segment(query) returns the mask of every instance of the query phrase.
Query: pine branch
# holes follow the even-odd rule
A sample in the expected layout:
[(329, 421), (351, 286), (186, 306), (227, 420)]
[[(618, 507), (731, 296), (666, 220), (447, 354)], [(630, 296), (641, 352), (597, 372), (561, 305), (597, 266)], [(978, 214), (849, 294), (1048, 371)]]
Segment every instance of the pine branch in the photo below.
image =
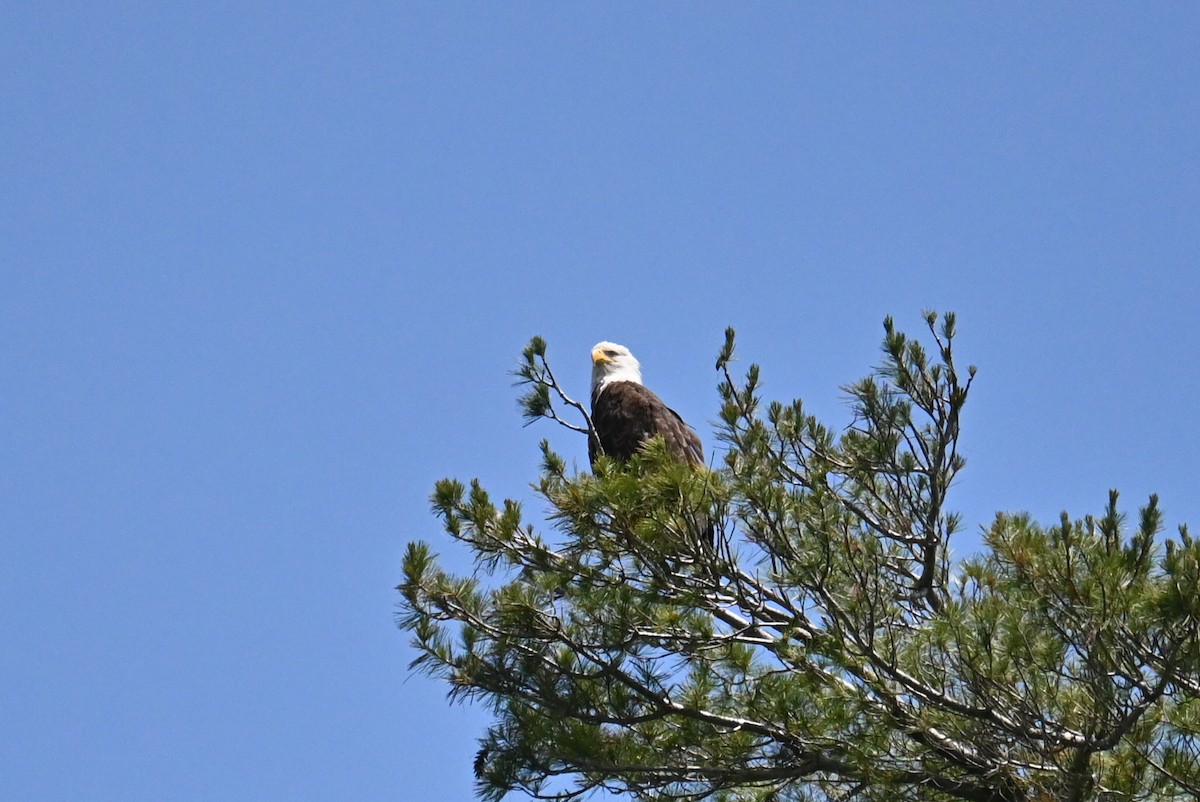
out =
[[(540, 337), (534, 336), (523, 352), (523, 361), (513, 373), (518, 379), (517, 385), (530, 385), (520, 398), (522, 413), (528, 425), (541, 418), (547, 418), (573, 431), (589, 435), (593, 430), (589, 412), (584, 405), (567, 395), (555, 377), (546, 358), (546, 342)], [(554, 405), (555, 398), (562, 404), (576, 411), (584, 421), (583, 426), (571, 423), (560, 416)]]

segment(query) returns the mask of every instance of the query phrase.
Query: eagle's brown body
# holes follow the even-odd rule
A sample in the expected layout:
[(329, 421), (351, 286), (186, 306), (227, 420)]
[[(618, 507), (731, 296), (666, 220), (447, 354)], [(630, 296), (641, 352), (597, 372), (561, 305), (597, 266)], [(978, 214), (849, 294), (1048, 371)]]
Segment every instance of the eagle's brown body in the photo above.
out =
[(598, 457), (603, 454), (622, 462), (627, 460), (649, 439), (657, 435), (662, 437), (669, 452), (685, 463), (699, 465), (704, 463), (703, 448), (699, 437), (683, 419), (654, 393), (643, 385), (630, 381), (615, 381), (597, 389), (592, 399), (592, 420), (594, 434), (589, 441), (589, 460), (593, 466)]

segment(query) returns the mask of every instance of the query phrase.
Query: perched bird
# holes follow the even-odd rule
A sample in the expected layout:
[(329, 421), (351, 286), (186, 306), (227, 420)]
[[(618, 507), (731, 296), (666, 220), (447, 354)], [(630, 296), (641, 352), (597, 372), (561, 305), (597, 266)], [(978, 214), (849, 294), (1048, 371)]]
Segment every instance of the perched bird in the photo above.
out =
[(669, 452), (685, 463), (696, 465), (705, 464), (702, 443), (694, 430), (653, 392), (643, 385), (639, 362), (626, 347), (606, 341), (596, 344), (592, 351), (591, 415), (594, 434), (589, 440), (589, 459), (593, 467), (601, 453), (622, 462), (627, 460), (649, 439), (656, 435), (662, 436)]
[[(605, 341), (595, 345), (592, 351), (591, 415), (593, 432), (589, 440), (589, 460), (593, 468), (601, 454), (622, 463), (634, 455), (645, 442), (656, 436), (661, 436), (669, 453), (685, 464), (701, 469), (705, 463), (703, 447), (699, 436), (679, 415), (643, 384), (639, 362), (625, 346)], [(702, 532), (703, 541), (711, 546), (714, 542), (714, 527), (707, 514), (699, 514), (693, 524)]]

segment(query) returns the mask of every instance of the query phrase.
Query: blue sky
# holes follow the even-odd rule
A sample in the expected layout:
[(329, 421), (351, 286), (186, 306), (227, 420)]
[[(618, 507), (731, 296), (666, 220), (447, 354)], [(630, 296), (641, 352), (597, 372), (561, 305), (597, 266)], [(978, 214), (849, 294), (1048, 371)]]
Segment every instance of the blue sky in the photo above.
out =
[(584, 444), (547, 425), (522, 429), (509, 373), (529, 335), (543, 334), (560, 377), (585, 396), (590, 345), (605, 338), (633, 347), (651, 384), (707, 437), (718, 407), (712, 364), (727, 324), (739, 329), (742, 358), (762, 363), (769, 397), (801, 397), (834, 426), (846, 422), (840, 387), (875, 364), (884, 314), (915, 332), (926, 307), (958, 312), (961, 358), (980, 367), (961, 443), (969, 463), (952, 500), (969, 524), (962, 551), (997, 510), (1029, 510), (1042, 520), (1100, 510), (1111, 486), (1132, 506), (1159, 491), (1170, 523), (1199, 522), (1200, 426), (1196, 417), (1200, 230), (1200, 12), (1194, 4), (491, 4), (43, 4), (8, 7), (0, 24), (0, 417), (0, 550), (0, 798), (27, 800), (467, 800), (484, 711), (446, 705), (443, 686), (405, 669), (414, 655), (392, 621), (401, 550), (409, 538), (429, 539), (455, 569), (470, 565), (428, 512), (435, 479), (480, 476), (494, 494), (529, 499), (540, 437), (582, 463)]

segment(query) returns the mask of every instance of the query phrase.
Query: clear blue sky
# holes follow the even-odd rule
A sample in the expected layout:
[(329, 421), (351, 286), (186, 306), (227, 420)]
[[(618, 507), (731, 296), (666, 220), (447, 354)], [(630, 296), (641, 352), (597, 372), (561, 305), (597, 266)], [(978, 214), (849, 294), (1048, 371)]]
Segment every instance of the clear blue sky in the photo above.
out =
[(582, 462), (584, 445), (547, 425), (522, 429), (509, 373), (530, 334), (543, 334), (562, 379), (585, 395), (590, 344), (608, 338), (633, 347), (651, 385), (709, 436), (718, 405), (712, 364), (727, 324), (739, 328), (743, 358), (761, 362), (770, 397), (802, 397), (834, 425), (846, 422), (838, 389), (875, 363), (884, 314), (916, 331), (924, 307), (959, 312), (961, 358), (980, 367), (962, 438), (969, 464), (953, 499), (974, 534), (998, 510), (1028, 509), (1042, 520), (1099, 510), (1112, 486), (1132, 505), (1159, 491), (1170, 521), (1200, 523), (1197, 353), (1200, 349), (1200, 10), (1196, 4), (352, 4), (9, 4), (0, 20), (0, 517), (0, 798), (18, 800), (466, 800), (483, 710), (446, 706), (443, 687), (405, 669), (413, 654), (392, 620), (400, 555), (408, 538), (429, 539), (455, 569), (469, 564), (427, 510), (436, 478), (480, 476), (495, 494), (529, 499), (540, 437)]

